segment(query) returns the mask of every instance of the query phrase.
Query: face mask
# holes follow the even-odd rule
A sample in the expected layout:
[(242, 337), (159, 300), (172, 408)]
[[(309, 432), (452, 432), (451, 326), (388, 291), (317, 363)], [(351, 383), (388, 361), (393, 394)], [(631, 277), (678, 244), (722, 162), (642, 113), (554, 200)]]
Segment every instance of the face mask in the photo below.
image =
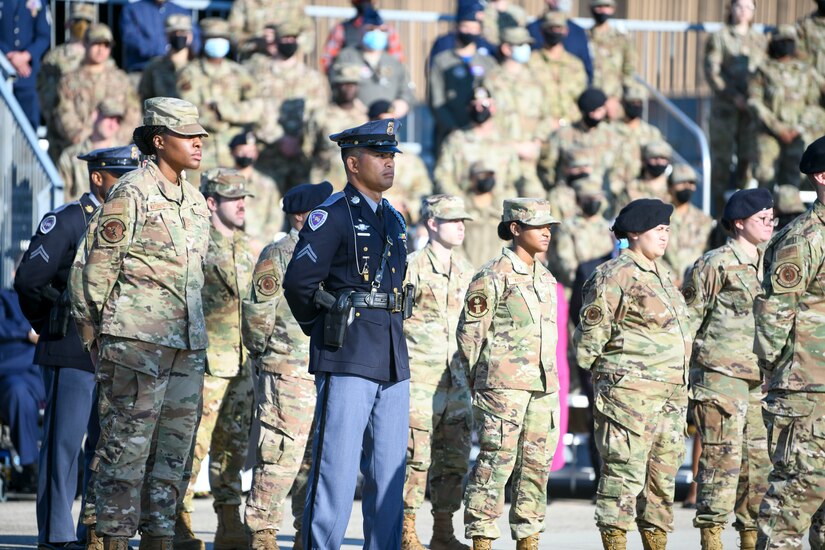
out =
[(779, 40), (775, 40), (769, 43), (769, 54), (772, 58), (776, 59), (788, 56), (792, 56), (795, 52), (796, 45), (794, 40), (784, 39)]
[(594, 128), (599, 125), (602, 121), (604, 119), (598, 119), (592, 118), (589, 114), (582, 116), (582, 119), (585, 124), (588, 128)]
[(821, 16), (825, 16), (825, 1), (821, 0), (817, 0), (818, 11), (818, 15)]
[(565, 180), (568, 185), (572, 186), (574, 182), (587, 177), (589, 174), (585, 172), (581, 173), (575, 174), (571, 174), (567, 175)]
[(174, 35), (170, 38), (169, 43), (171, 50), (177, 52), (183, 50), (187, 45), (187, 41), (188, 37), (185, 35)]
[(676, 192), (675, 195), (676, 200), (681, 204), (686, 203), (690, 201), (694, 191), (688, 188), (689, 189), (682, 189)]
[(525, 64), (529, 61), (531, 54), (531, 48), (529, 44), (521, 44), (523, 45), (513, 46), (512, 49), (512, 56), (513, 60), (521, 64)]
[(668, 167), (668, 164), (663, 165), (646, 163), (645, 168), (648, 174), (655, 178), (660, 176), (665, 173)]
[(210, 58), (216, 59), (223, 58), (229, 53), (230, 45), (229, 40), (225, 38), (209, 38), (204, 45), (204, 53)]
[(377, 29), (373, 29), (365, 33), (362, 39), (362, 43), (366, 49), (374, 51), (382, 51), (386, 49), (388, 42), (388, 38), (387, 33)]
[(611, 17), (609, 14), (596, 12), (595, 10), (590, 11), (597, 26), (604, 23)]
[(256, 160), (251, 157), (239, 156), (234, 157), (234, 161), (237, 167), (241, 168), (245, 168), (251, 166)]
[(544, 39), (547, 46), (554, 46), (562, 42), (564, 38), (564, 34), (560, 32), (545, 31), (541, 34), (543, 34)]
[(460, 45), (463, 47), (476, 42), (478, 38), (478, 35), (472, 33), (456, 32), (456, 37)]
[(282, 58), (289, 59), (296, 53), (298, 46), (297, 42), (277, 42), (276, 46), (278, 53)]
[(643, 103), (624, 103), (623, 107), (626, 115), (630, 119), (634, 119), (641, 118), (643, 111)]
[(470, 112), (470, 119), (476, 123), (481, 124), (487, 121), (491, 117), (491, 113), (489, 107), (485, 107), (480, 111), (473, 109)]
[(476, 184), (476, 189), (479, 194), (487, 193), (491, 191), (495, 186), (496, 181), (494, 176), (488, 176), (483, 178), (477, 179)]
[(597, 199), (590, 198), (582, 200), (580, 207), (584, 216), (589, 217), (596, 215), (600, 211), (601, 207), (601, 201)]

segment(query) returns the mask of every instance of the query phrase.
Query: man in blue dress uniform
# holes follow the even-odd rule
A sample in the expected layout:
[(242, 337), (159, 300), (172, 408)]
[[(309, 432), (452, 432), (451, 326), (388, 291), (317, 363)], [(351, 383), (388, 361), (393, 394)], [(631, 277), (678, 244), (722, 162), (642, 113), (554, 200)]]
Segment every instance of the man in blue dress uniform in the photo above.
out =
[(342, 543), (351, 510), (359, 466), (364, 476), (362, 496), (364, 548), (378, 550), (400, 548), (403, 517), (403, 492), (409, 409), (409, 378), (408, 353), (402, 327), (402, 317), (410, 314), (412, 293), (403, 288), (406, 264), (406, 228), (402, 217), (381, 195), (393, 185), (395, 154), (399, 153), (396, 137), (400, 124), (395, 118), (369, 122), (329, 137), (340, 146), (349, 182), (342, 192), (336, 193), (309, 214), (284, 277), (284, 295), (296, 320), (311, 338), (309, 370), (316, 376), (317, 403), (313, 453), (303, 524), (304, 548), (315, 550), (338, 549)]
[[(76, 532), (72, 514), (72, 506), (76, 494), (78, 457), (86, 433), (86, 459), (84, 481), (89, 477), (88, 465), (94, 453), (99, 433), (94, 367), (88, 353), (84, 350), (69, 309), (67, 282), (78, 244), (92, 215), (121, 175), (138, 167), (139, 155), (135, 145), (94, 150), (77, 158), (88, 163), (90, 190), (76, 201), (65, 204), (43, 218), (17, 271), (14, 284), (24, 314), (40, 336), (33, 361), (41, 366), (47, 394), (44, 424), (44, 439), (40, 451), (37, 505), (38, 545), (41, 550), (62, 547), (77, 540), (86, 540), (86, 525), (79, 524)], [(95, 519), (86, 517), (87, 524)]]

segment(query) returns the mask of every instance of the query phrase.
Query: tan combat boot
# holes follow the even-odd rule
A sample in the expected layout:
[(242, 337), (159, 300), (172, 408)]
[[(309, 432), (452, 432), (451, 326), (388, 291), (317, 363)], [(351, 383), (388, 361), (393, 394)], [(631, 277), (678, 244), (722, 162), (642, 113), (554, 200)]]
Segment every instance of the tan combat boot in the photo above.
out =
[(433, 512), (434, 524), (433, 531), (433, 535), (429, 546), (430, 550), (470, 550), (469, 546), (464, 544), (457, 539), (454, 533), (452, 518), (452, 514), (448, 512)]
[(494, 539), (483, 537), (473, 537), (473, 545), (472, 550), (492, 550), (492, 544)]
[(104, 550), (129, 550), (129, 541), (128, 537), (112, 536), (103, 536), (103, 546)]
[(626, 531), (614, 528), (601, 529), (601, 537), (603, 546), (603, 550), (627, 550), (627, 544)]
[(138, 550), (173, 550), (173, 537), (160, 537), (144, 535), (142, 533)]
[(517, 540), (516, 550), (539, 550), (539, 534), (535, 534), (522, 539)]
[(744, 530), (739, 532), (740, 542), (740, 550), (756, 550), (757, 536), (758, 534), (756, 530)]
[(191, 527), (191, 516), (189, 512), (185, 511), (180, 511), (176, 519), (175, 528), (175, 533), (173, 539), (173, 544), (174, 550), (205, 550), (205, 545), (203, 541), (195, 537)]
[(249, 550), (279, 550), (277, 543), (277, 531), (273, 529), (265, 529), (267, 530), (256, 531), (250, 534)]
[(86, 550), (104, 550), (103, 537), (98, 536), (95, 530), (96, 524), (87, 525), (86, 544)]
[(426, 550), (420, 541), (417, 535), (415, 525), (415, 514), (405, 513), (403, 519), (403, 526), (401, 544), (401, 550)]
[(702, 528), (700, 530), (701, 550), (723, 550), (723, 547), (721, 537), (724, 527), (725, 526), (718, 526)]
[(644, 550), (666, 550), (667, 540), (667, 533), (661, 529), (653, 527), (655, 528), (644, 529), (640, 531), (643, 547)]
[(240, 514), (239, 505), (224, 504), (215, 506), (218, 519), (218, 525), (215, 536), (213, 547), (214, 550), (246, 550), (248, 546), (248, 537), (246, 529), (240, 518)]

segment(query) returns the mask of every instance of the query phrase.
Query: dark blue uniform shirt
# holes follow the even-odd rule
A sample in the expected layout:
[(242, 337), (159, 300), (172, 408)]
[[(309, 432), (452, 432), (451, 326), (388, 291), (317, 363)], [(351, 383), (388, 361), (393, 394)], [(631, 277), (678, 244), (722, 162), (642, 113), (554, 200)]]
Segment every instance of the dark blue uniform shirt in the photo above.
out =
[(388, 294), (402, 291), (406, 266), (406, 229), (399, 213), (383, 200), (383, 224), (356, 188), (348, 183), (343, 192), (335, 193), (308, 216), (283, 281), (284, 294), (292, 312), (306, 334), (311, 336), (309, 369), (312, 374), (323, 372), (358, 375), (375, 381), (396, 381), (409, 379), (408, 352), (402, 326), (402, 314), (382, 309), (354, 308), (344, 344), (340, 349), (324, 346), (322, 312), (313, 304), (314, 294), (320, 285), (333, 294), (346, 290), (368, 292), (378, 271), (387, 238), (392, 243), (379, 291)]
[[(125, 52), (125, 71), (130, 72), (143, 70), (146, 65), (153, 57), (165, 55), (167, 51), (168, 41), (165, 31), (165, 21), (168, 16), (178, 14), (192, 16), (192, 12), (170, 1), (159, 3), (152, 0), (142, 0), (134, 3), (127, 3), (121, 14), (121, 27), (122, 39)], [(200, 31), (198, 25), (193, 23), (193, 36), (192, 49), (197, 54), (200, 50)]]

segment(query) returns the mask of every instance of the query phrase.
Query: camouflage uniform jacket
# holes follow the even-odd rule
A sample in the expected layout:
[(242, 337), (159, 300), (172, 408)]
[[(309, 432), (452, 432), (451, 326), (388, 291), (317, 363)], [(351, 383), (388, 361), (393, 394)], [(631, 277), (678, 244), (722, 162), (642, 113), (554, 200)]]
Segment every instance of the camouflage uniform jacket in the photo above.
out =
[(59, 99), (56, 116), (56, 128), (60, 136), (70, 143), (78, 143), (92, 134), (93, 113), (101, 101), (108, 99), (118, 103), (124, 108), (124, 114), (117, 138), (118, 143), (131, 143), (133, 130), (139, 125), (141, 110), (138, 97), (131, 82), (123, 71), (117, 68), (107, 67), (101, 72), (91, 70), (83, 64), (77, 70), (66, 73), (61, 79), (58, 86), (58, 95)]
[(361, 49), (354, 47), (347, 47), (341, 51), (335, 61), (331, 70), (335, 72), (337, 64), (350, 65), (359, 65), (361, 69), (358, 91), (358, 98), (364, 105), (368, 106), (379, 100), (385, 100), (391, 102), (399, 99), (407, 102), (412, 107), (415, 101), (413, 86), (405, 65), (396, 57), (385, 51), (380, 56), (377, 63), (374, 67), (366, 60)]
[(592, 28), (587, 30), (588, 40), (594, 72), (592, 86), (600, 89), (609, 97), (622, 97), (624, 88), (631, 86), (633, 82), (633, 75), (636, 69), (636, 56), (635, 49), (630, 37), (625, 30), (611, 26), (606, 29), (597, 31)]
[(467, 64), (454, 50), (450, 49), (439, 53), (433, 58), (429, 72), (428, 87), (428, 95), (429, 103), (439, 127), (449, 130), (462, 128), (470, 123), (467, 106), (472, 98), (473, 88), (482, 83), (487, 74), (496, 67), (495, 58), (477, 51)]
[(242, 319), (244, 344), (254, 358), (258, 369), (266, 372), (277, 373), (310, 380), (315, 378), (308, 372), (309, 354), (309, 337), (305, 336), (298, 323), (294, 318), (283, 295), (282, 286), (283, 277), (298, 240), (298, 231), (292, 229), (289, 234), (277, 242), (269, 244), (262, 252), (254, 269), (252, 285), (248, 297), (244, 302)]
[(284, 220), (283, 212), (280, 207), (281, 194), (274, 180), (254, 167), (245, 187), (256, 196), (246, 200), (246, 214), (244, 230), (250, 239), (263, 243), (261, 246), (271, 243), (282, 229)]
[(572, 288), (577, 270), (580, 264), (592, 260), (610, 255), (614, 248), (609, 222), (601, 214), (590, 218), (579, 216), (564, 221), (554, 233), (551, 243), (551, 250), (548, 256), (550, 269), (563, 285)]
[(58, 172), (64, 184), (64, 202), (67, 203), (78, 199), (81, 195), (89, 190), (89, 172), (86, 162), (78, 159), (78, 155), (84, 154), (96, 149), (90, 139), (86, 139), (79, 143), (68, 147), (62, 151), (58, 160), (57, 165)]
[(800, 19), (797, 23), (797, 50), (801, 58), (811, 65), (819, 75), (825, 77), (825, 17), (818, 16), (817, 11)]
[[(588, 79), (584, 65), (580, 59), (564, 50), (559, 60), (551, 59), (544, 49), (540, 49), (532, 53), (528, 66), (543, 88), (543, 100), (550, 112), (551, 120), (563, 127), (575, 122), (581, 117), (577, 104), (578, 97), (587, 87)], [(542, 140), (547, 138), (543, 135)]]
[(765, 254), (763, 293), (755, 299), (754, 314), (756, 326), (755, 351), (767, 381), (769, 390), (784, 390), (798, 392), (825, 392), (825, 368), (822, 361), (822, 343), (825, 339), (825, 258), (825, 204), (817, 200), (811, 208), (780, 231), (769, 244)]
[(204, 264), (204, 284), (202, 292), (203, 310), (209, 342), (206, 367), (207, 373), (211, 375), (226, 378), (238, 376), (247, 356), (241, 340), (241, 301), (248, 291), (251, 280), (251, 274), (255, 262), (249, 247), (248, 238), (242, 231), (236, 230), (232, 238), (226, 237), (213, 227), (210, 227), (207, 255)]
[(546, 140), (551, 117), (550, 102), (545, 99), (545, 92), (534, 70), (519, 64), (517, 72), (510, 72), (501, 65), (490, 71), (484, 82), (495, 101), (496, 112), (495, 117), (502, 131), (502, 137), (509, 142), (540, 141)]
[(551, 189), (559, 181), (564, 180), (565, 168), (565, 150), (574, 149), (583, 151), (590, 157), (593, 177), (601, 181), (612, 178), (612, 171), (617, 159), (617, 144), (619, 140), (613, 126), (604, 122), (593, 128), (588, 128), (581, 120), (571, 125), (560, 128), (552, 133), (542, 148), (538, 164), (538, 174), (547, 190)]
[(138, 93), (143, 101), (144, 100), (155, 97), (168, 97), (179, 98), (180, 96), (177, 85), (177, 70), (171, 58), (167, 56), (159, 56), (150, 60), (144, 69), (138, 87)]
[(709, 238), (714, 226), (714, 220), (693, 204), (689, 204), (683, 215), (677, 208), (671, 216), (669, 245), (662, 259), (672, 271), (677, 286), (681, 286), (681, 282), (687, 271), (694, 263), (708, 248)]
[(346, 174), (343, 163), (341, 162), (340, 149), (335, 142), (328, 139), (329, 135), (362, 125), (369, 121), (366, 105), (357, 100), (351, 109), (345, 109), (334, 103), (330, 103), (323, 111), (318, 113), (320, 121), (312, 126), (317, 129), (315, 141), (318, 145), (313, 161), (311, 181), (319, 181), (326, 180), (332, 183), (336, 192), (342, 190), (347, 182)]
[(241, 43), (251, 38), (261, 36), (266, 25), (272, 24), (276, 25), (283, 22), (303, 19), (304, 15), (305, 0), (234, 0), (228, 18), (230, 29), (235, 40)]
[(751, 76), (766, 57), (767, 45), (767, 37), (753, 29), (743, 36), (736, 33), (733, 26), (727, 26), (708, 37), (705, 50), (704, 69), (706, 78), (715, 98), (731, 102), (738, 96), (747, 97), (748, 93), (748, 84)]
[(460, 370), (457, 358), (456, 328), (467, 288), (473, 276), (474, 268), (458, 250), (452, 251), (450, 268), (446, 270), (432, 248), (430, 243), (424, 248), (408, 256), (407, 276), (405, 283), (415, 284), (415, 308), (412, 316), (403, 323), (410, 359), (411, 379), (414, 383), (442, 387), (466, 384), (466, 374)]
[[(398, 147), (402, 150), (402, 154), (395, 156), (395, 176), (392, 187), (382, 194), (387, 199), (393, 207), (404, 215), (409, 224), (418, 223), (421, 206), (421, 200), (425, 197), (431, 195), (433, 191), (433, 185), (426, 166), (420, 156), (413, 151), (405, 150), (406, 146), (402, 144)], [(344, 164), (338, 161), (339, 166)]]
[(465, 238), (462, 244), (462, 251), (476, 270), (498, 255), (501, 249), (501, 241), (497, 234), (497, 227), (502, 218), (501, 199), (493, 199), (490, 204), (478, 204), (478, 196), (472, 195), (465, 198), (467, 210), (474, 220), (465, 220)]
[(575, 328), (574, 345), (578, 366), (596, 373), (629, 374), (644, 379), (675, 384), (686, 384), (693, 337), (690, 331), (690, 313), (681, 294), (671, 281), (670, 275), (662, 264), (654, 263), (630, 249), (624, 249), (618, 257), (599, 266), (584, 285), (580, 324)]
[(753, 307), (754, 298), (761, 293), (763, 251), (759, 251), (757, 260), (750, 257), (733, 239), (726, 244), (707, 253), (695, 263), (688, 274), (682, 291), (696, 331), (691, 364), (692, 370), (705, 369), (718, 372), (727, 376), (747, 380), (760, 380), (760, 373), (752, 345), (754, 328)]
[(52, 125), (56, 107), (59, 101), (58, 90), (58, 84), (63, 75), (77, 69), (83, 61), (85, 54), (85, 49), (82, 42), (67, 42), (48, 51), (43, 58), (36, 79), (36, 86), (42, 114), (48, 126)]
[[(791, 60), (783, 62), (768, 58), (757, 70), (751, 82), (748, 103), (765, 130), (776, 136), (785, 129), (796, 129), (808, 135), (815, 134), (817, 138), (821, 133), (822, 114), (819, 104), (825, 84), (825, 78), (812, 70), (810, 65), (800, 60)], [(814, 116), (813, 111), (818, 111), (818, 116)]]
[(640, 176), (643, 164), (642, 150), (647, 143), (665, 141), (664, 137), (658, 128), (643, 120), (639, 120), (639, 125), (634, 128), (623, 122), (618, 122), (611, 124), (619, 137), (618, 143), (623, 149), (614, 168), (611, 181), (614, 185), (612, 189), (614, 196), (620, 192), (617, 186), (622, 186)]
[(107, 334), (180, 349), (203, 350), (208, 346), (201, 297), (204, 280), (202, 265), (208, 249), (209, 215), (203, 196), (182, 177), (175, 183), (167, 180), (155, 163), (151, 161), (145, 167), (125, 174), (110, 192), (105, 203), (95, 213), (88, 227), (85, 245), (78, 248), (70, 279), (72, 310), (85, 346), (89, 349), (96, 338)]
[(645, 175), (642, 175), (629, 181), (623, 190), (619, 185), (617, 180), (611, 180), (611, 192), (614, 198), (613, 210), (617, 213), (622, 208), (632, 201), (641, 198), (656, 198), (666, 202), (670, 202), (670, 197), (667, 186), (667, 176), (665, 175), (653, 178), (645, 177)]
[(514, 389), (552, 393), (559, 389), (556, 359), (557, 335), (557, 284), (551, 273), (538, 260), (530, 267), (512, 251), (505, 248), (500, 256), (485, 264), (474, 277), (467, 291), (457, 330), (457, 336), (462, 372), (470, 375), (471, 385), (475, 390), (492, 389)]

